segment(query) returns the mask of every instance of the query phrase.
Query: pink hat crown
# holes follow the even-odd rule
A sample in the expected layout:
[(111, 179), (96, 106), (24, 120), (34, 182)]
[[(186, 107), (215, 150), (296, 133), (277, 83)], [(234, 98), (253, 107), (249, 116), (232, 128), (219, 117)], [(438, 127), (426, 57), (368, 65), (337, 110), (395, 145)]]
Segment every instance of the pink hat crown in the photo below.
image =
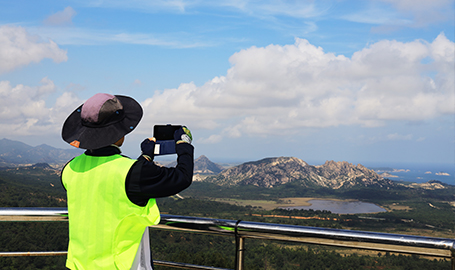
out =
[(93, 96), (84, 103), (81, 110), (81, 119), (87, 122), (92, 123), (99, 123), (108, 117), (115, 113), (119, 114), (119, 111), (123, 109), (123, 107), (119, 100), (113, 95), (108, 94), (104, 93), (98, 93)]

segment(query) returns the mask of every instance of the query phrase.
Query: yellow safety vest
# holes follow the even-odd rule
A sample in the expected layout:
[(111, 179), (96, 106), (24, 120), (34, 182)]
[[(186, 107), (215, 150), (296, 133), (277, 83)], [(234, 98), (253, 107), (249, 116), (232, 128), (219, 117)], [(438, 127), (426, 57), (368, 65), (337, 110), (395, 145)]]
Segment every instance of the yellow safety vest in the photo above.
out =
[(130, 269), (139, 246), (144, 230), (149, 226), (158, 224), (160, 220), (160, 214), (155, 199), (150, 199), (147, 205), (142, 207), (131, 202), (126, 195), (125, 186), (125, 180), (128, 172), (135, 161), (120, 155), (116, 155), (101, 157), (90, 156), (82, 154), (71, 161), (64, 169), (62, 173), (62, 181), (67, 191), (69, 223), (69, 243), (66, 267), (73, 269)]

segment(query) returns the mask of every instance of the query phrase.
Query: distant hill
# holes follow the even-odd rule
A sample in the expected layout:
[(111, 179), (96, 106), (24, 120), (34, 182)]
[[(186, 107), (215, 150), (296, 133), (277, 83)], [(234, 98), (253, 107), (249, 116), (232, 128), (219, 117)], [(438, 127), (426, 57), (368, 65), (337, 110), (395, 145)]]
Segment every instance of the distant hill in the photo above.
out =
[(220, 173), (224, 169), (221, 165), (214, 163), (207, 158), (206, 156), (202, 155), (200, 157), (195, 160), (194, 167), (194, 173), (205, 174), (216, 174)]
[(257, 161), (245, 163), (222, 171), (219, 175), (206, 178), (205, 181), (217, 184), (223, 186), (248, 185), (271, 188), (292, 182), (308, 187), (323, 187), (335, 189), (358, 187), (384, 187), (397, 185), (393, 181), (380, 177), (377, 173), (359, 164), (356, 166), (345, 161), (340, 162), (328, 161), (324, 164), (319, 166), (313, 166), (295, 157), (278, 157), (276, 158), (268, 158)]
[(0, 139), (0, 166), (4, 167), (7, 166), (14, 166), (26, 164), (46, 163), (51, 164), (63, 164), (72, 158), (82, 153), (82, 150), (74, 149), (60, 149), (44, 144), (34, 147), (21, 142), (7, 139)]
[[(194, 161), (194, 171), (192, 171), (196, 174), (207, 174), (211, 175), (220, 173), (224, 168), (224, 167), (209, 160), (205, 155), (202, 155), (195, 160)], [(166, 167), (175, 167), (177, 164), (176, 160), (166, 165)]]

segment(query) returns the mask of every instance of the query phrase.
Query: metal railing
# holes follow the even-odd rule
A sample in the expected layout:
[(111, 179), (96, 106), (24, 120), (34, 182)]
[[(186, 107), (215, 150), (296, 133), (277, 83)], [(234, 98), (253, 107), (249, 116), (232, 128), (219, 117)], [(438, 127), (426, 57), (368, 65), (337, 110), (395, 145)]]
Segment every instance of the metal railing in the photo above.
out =
[[(340, 247), (419, 255), (430, 256), (451, 259), (452, 265), (452, 270), (455, 270), (455, 239), (441, 238), (383, 233), (324, 228), (288, 225), (243, 221), (167, 215), (161, 215), (161, 222), (151, 229), (171, 230), (198, 233), (205, 233), (232, 236), (236, 238), (236, 258), (235, 267), (239, 270), (243, 269), (245, 239), (250, 238), (282, 241)], [(0, 208), (0, 221), (67, 221), (67, 208)], [(222, 270), (220, 268), (154, 260), (154, 264), (189, 269), (211, 269)], [(0, 256), (38, 256), (65, 255), (67, 252), (48, 252), (50, 253), (59, 253), (46, 255), (30, 252), (2, 252)]]

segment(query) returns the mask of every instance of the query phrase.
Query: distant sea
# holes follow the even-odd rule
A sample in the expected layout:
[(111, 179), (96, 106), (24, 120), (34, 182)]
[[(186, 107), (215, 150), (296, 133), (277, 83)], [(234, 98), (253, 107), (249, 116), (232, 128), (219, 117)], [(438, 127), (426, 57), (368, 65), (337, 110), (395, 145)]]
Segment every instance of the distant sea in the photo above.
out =
[(455, 185), (455, 164), (432, 164), (430, 163), (426, 164), (404, 163), (396, 163), (394, 164), (383, 164), (379, 165), (377, 164), (373, 164), (365, 165), (367, 168), (375, 170), (379, 174), (386, 172), (393, 176), (384, 177), (394, 181), (404, 181), (409, 182), (422, 183), (427, 182), (431, 180), (435, 180), (452, 185)]

